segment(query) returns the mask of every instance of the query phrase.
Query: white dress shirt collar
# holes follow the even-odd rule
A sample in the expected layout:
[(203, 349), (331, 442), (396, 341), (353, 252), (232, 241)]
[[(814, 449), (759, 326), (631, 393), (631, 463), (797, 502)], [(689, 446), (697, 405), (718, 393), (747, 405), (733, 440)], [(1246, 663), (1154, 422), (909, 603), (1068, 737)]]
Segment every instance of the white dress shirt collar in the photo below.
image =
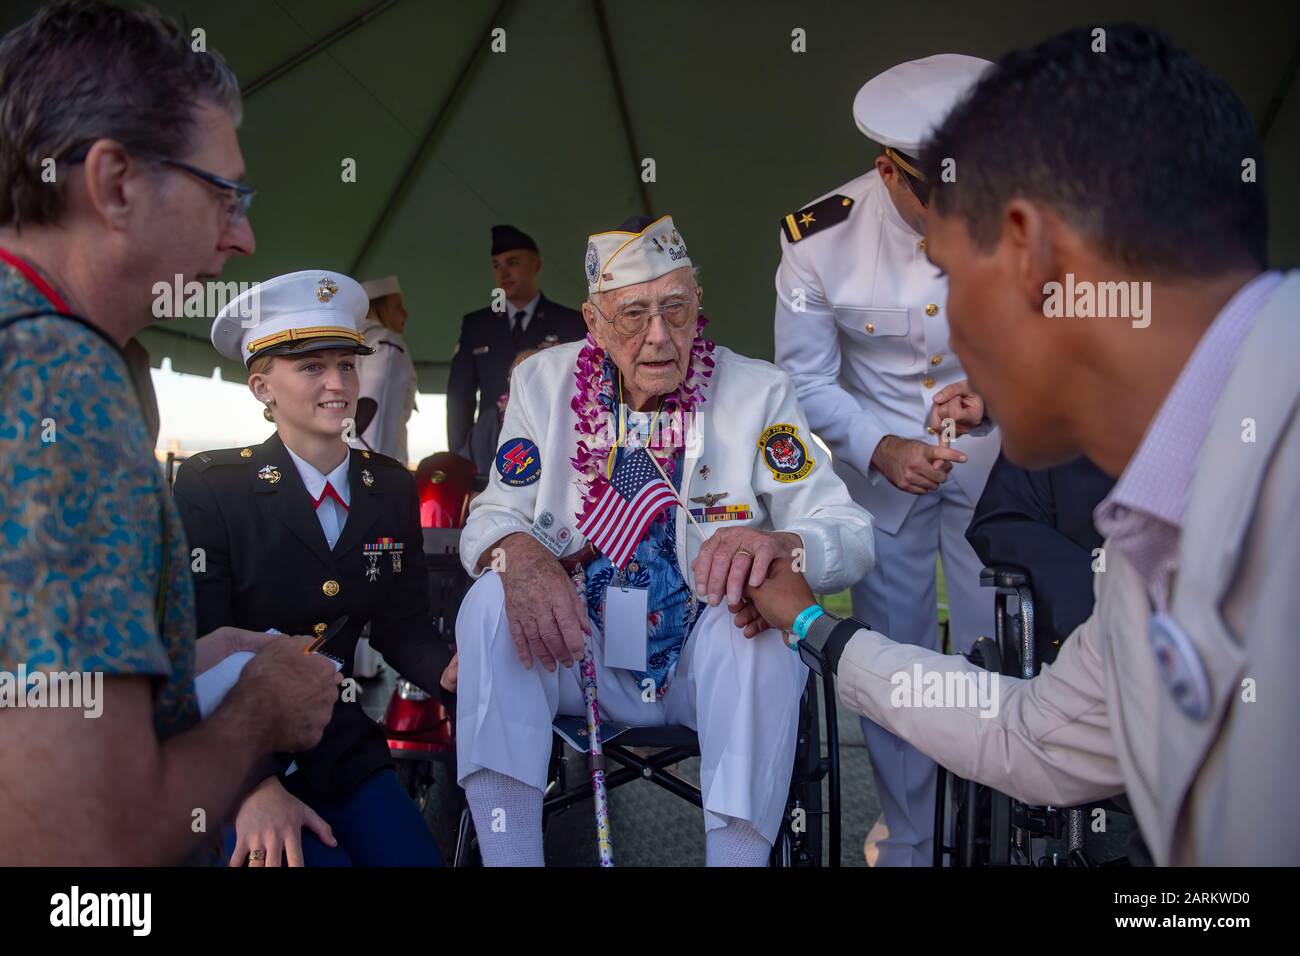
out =
[(331, 497), (326, 499), (316, 506), (328, 482), (346, 505), (350, 506), (349, 468), (350, 451), (339, 465), (326, 475), (295, 453), (286, 444), (286, 448), (311, 498), (316, 516), (330, 550), (334, 550), (347, 519), (347, 510)]
[(507, 301), (509, 323), (512, 330), (514, 325), (514, 316), (521, 311), (525, 312), (522, 321), (522, 329), (526, 330), (532, 318), (539, 303), (541, 295), (540, 292), (520, 309)]
[(350, 460), (350, 454), (346, 454), (340, 464), (327, 474), (323, 474), (314, 466), (298, 455), (286, 445), (286, 449), (294, 463), (313, 502), (319, 499), (328, 481), (344, 502), (350, 506), (350, 493), (348, 471)]

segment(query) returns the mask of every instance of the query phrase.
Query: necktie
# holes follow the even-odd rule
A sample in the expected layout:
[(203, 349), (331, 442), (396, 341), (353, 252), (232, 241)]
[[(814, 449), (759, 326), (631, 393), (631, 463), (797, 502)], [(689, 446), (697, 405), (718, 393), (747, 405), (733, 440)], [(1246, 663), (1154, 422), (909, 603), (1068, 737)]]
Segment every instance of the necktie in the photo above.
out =
[(323, 502), (328, 498), (333, 498), (337, 503), (345, 512), (349, 510), (348, 506), (334, 488), (331, 483), (327, 482), (319, 498), (315, 500), (315, 507), (318, 511)]
[(512, 322), (512, 340), (515, 350), (518, 351), (523, 347), (523, 338), (524, 332), (523, 321), (525, 317), (525, 312), (521, 310), (514, 315)]

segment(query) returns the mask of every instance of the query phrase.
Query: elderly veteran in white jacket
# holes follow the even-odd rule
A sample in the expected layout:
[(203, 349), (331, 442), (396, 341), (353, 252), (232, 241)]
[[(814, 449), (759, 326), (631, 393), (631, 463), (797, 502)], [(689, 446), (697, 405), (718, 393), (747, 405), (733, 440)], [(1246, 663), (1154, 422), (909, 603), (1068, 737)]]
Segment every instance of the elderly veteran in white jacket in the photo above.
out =
[[(746, 582), (762, 580), (774, 560), (795, 558), (811, 588), (828, 593), (850, 586), (870, 570), (873, 562), (872, 517), (853, 502), (811, 437), (788, 376), (769, 363), (741, 356), (704, 339), (699, 289), (685, 243), (669, 216), (654, 220), (638, 217), (590, 239), (585, 257), (590, 299), (582, 306), (589, 337), (533, 355), (516, 369), (490, 485), (474, 503), (461, 539), (462, 560), (477, 579), (463, 603), (456, 627), (459, 658), (457, 763), (487, 865), (542, 865), (541, 809), (555, 714), (585, 714), (577, 663), (588, 640), (596, 666), (602, 719), (633, 726), (684, 724), (699, 731), (708, 861), (711, 865), (764, 865), (780, 827), (795, 749), (797, 712), (807, 670), (742, 597)], [(672, 504), (645, 527), (628, 559), (618, 568), (577, 530), (620, 461), (646, 447), (688, 511)]]

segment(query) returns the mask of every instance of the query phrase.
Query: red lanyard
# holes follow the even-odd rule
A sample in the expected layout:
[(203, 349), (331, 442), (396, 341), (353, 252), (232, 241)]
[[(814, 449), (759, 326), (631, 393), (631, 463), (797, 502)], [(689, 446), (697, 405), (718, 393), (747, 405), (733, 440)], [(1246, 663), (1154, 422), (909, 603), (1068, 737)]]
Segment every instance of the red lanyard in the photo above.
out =
[(35, 270), (31, 264), (0, 247), (0, 259), (15, 268), (46, 298), (56, 311), (66, 314), (71, 314), (72, 310), (55, 289)]

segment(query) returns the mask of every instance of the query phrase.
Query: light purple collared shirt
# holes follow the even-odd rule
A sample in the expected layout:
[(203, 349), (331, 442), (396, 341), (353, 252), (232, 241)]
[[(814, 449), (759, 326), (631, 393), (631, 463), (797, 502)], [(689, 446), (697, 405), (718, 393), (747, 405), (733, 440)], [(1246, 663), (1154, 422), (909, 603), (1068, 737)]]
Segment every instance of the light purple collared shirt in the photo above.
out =
[(1179, 535), (1204, 436), (1241, 348), (1263, 304), (1269, 299), (1284, 277), (1278, 271), (1262, 273), (1237, 291), (1206, 330), (1149, 426), (1137, 450), (1112, 491), (1094, 510), (1095, 527), (1134, 567), (1145, 581), (1154, 607), (1166, 612), (1171, 578), (1176, 566)]

